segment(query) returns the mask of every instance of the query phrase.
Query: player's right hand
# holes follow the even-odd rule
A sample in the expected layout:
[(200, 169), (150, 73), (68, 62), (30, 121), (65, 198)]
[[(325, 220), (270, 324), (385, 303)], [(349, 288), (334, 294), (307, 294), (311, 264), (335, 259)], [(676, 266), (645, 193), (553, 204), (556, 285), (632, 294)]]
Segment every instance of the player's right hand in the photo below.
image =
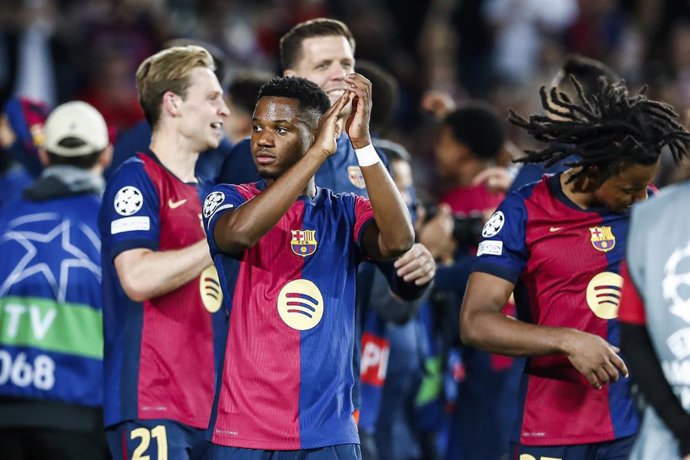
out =
[(344, 117), (349, 111), (348, 105), (351, 101), (352, 97), (352, 93), (346, 91), (329, 109), (324, 115), (320, 118), (315, 140), (310, 149), (322, 155), (326, 158), (334, 154), (337, 148), (337, 140), (342, 129), (342, 121)]
[(620, 350), (599, 336), (573, 329), (567, 338), (566, 349), (566, 355), (572, 364), (589, 382), (596, 389), (600, 389), (604, 385), (612, 381), (617, 381), (621, 375), (627, 378), (629, 374), (628, 370), (624, 362), (617, 354)]

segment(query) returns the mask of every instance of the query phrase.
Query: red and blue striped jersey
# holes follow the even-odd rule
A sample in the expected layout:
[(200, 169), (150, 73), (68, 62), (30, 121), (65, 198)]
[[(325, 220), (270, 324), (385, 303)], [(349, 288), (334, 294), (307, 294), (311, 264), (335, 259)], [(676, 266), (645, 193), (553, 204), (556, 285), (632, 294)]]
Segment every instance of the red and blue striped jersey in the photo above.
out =
[[(623, 258), (630, 215), (629, 211), (616, 213), (602, 207), (582, 210), (565, 196), (560, 185), (560, 175), (549, 176), (508, 195), (485, 226), (473, 270), (498, 276), (516, 284), (515, 298), (519, 319), (534, 324), (553, 327), (569, 327), (598, 335), (615, 346), (619, 346), (619, 328), (617, 316), (622, 284), (619, 267)], [(562, 354), (528, 358), (521, 385), (521, 398), (514, 440), (527, 445), (568, 445), (602, 442), (636, 434), (638, 421), (630, 395), (629, 380), (623, 378), (596, 391)]]
[(197, 428), (206, 428), (209, 422), (215, 386), (215, 362), (223, 343), (219, 339), (223, 333), (225, 318), (216, 270), (211, 264), (202, 274), (186, 284), (166, 294), (140, 302), (133, 301), (124, 292), (114, 266), (114, 258), (125, 250), (147, 248), (157, 252), (183, 249), (204, 238), (201, 216), (201, 185), (194, 183), (185, 183), (171, 173), (150, 152), (128, 159), (109, 179), (99, 217), (102, 245), (105, 350), (104, 357), (104, 414), (106, 426), (133, 419), (169, 419)]
[(301, 196), (272, 229), (251, 248), (233, 258), (221, 252), (214, 240), (214, 231), (218, 217), (239, 207), (263, 191), (264, 181), (245, 185), (218, 185), (206, 199), (204, 206), (204, 220), (211, 253), (219, 273), (230, 310), (229, 327), (222, 373), (210, 426), (213, 443), (244, 448), (275, 450), (295, 450), (359, 442), (352, 404), (355, 291), (357, 265), (361, 259), (360, 247), (363, 230), (373, 219), (371, 205), (365, 198), (351, 194), (335, 194), (327, 189), (318, 188), (314, 198)]

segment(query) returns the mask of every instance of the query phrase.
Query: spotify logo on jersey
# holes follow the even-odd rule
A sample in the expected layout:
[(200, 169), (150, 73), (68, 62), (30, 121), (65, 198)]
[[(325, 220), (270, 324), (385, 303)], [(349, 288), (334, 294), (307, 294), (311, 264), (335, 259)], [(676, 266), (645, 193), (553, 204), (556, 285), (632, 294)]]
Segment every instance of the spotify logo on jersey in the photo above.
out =
[(303, 279), (288, 282), (281, 290), (278, 297), (277, 305), (279, 314), (282, 320), (290, 327), (297, 330), (307, 330), (317, 326), (323, 315), (323, 311), (324, 307), (321, 293), (317, 286), (311, 281)]
[(209, 266), (200, 274), (200, 283), (199, 287), (202, 300), (204, 306), (209, 312), (214, 313), (220, 309), (223, 297), (221, 289), (217, 270), (216, 270), (215, 266)]
[(616, 273), (608, 272), (602, 272), (593, 277), (588, 285), (586, 293), (587, 301), (588, 305), (597, 317), (608, 320), (616, 318), (618, 313), (622, 289), (623, 281), (622, 277)]

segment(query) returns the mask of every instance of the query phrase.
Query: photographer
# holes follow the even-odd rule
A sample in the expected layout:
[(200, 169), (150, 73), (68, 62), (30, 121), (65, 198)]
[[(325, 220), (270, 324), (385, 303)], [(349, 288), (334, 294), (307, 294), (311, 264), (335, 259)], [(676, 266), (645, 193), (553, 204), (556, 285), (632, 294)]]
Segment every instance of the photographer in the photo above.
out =
[(473, 102), (451, 111), (441, 120), (435, 148), (436, 165), (439, 176), (449, 184), (437, 207), (426, 207), (422, 214), (428, 213), (419, 229), (419, 239), (441, 264), (437, 270), (433, 299), (436, 305), (435, 310), (442, 320), (437, 322), (443, 330), (446, 368), (445, 396), (449, 404), (458, 408), (451, 414), (450, 431), (448, 435), (448, 458), (478, 459), (497, 458), (507, 453), (509, 431), (515, 415), (517, 395), (517, 373), (512, 371), (517, 367), (511, 359), (460, 345), (457, 326), (461, 301), (484, 224), (503, 198), (503, 193), (491, 191), (485, 184), (475, 184), (473, 179), (484, 170), (495, 165), (505, 141), (503, 122), (489, 105)]

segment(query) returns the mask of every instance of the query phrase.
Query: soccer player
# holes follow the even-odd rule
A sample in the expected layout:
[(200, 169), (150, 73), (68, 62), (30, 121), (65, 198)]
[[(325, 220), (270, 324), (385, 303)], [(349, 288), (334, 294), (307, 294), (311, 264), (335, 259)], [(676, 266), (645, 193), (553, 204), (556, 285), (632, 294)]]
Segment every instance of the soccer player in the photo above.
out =
[[(348, 86), (345, 76), (354, 71), (355, 62), (355, 41), (348, 27), (340, 21), (326, 18), (318, 18), (297, 24), (281, 38), (280, 45), (281, 64), (284, 76), (298, 76), (316, 83), (328, 96), (332, 104), (342, 95)], [(409, 252), (395, 262), (395, 266), (383, 267), (396, 294), (406, 299), (418, 298), (431, 281), (435, 273), (435, 263), (425, 247), (416, 243)], [(367, 193), (354, 150), (346, 134), (338, 138), (337, 152), (326, 160), (316, 174), (316, 180), (320, 185), (338, 192), (350, 192), (367, 197)], [(252, 161), (249, 139), (236, 145), (226, 159), (218, 176), (220, 181), (228, 183), (242, 183), (259, 179), (257, 174), (247, 178), (246, 164)], [(399, 278), (395, 279), (396, 271)], [(385, 162), (385, 156), (380, 155)]]
[[(619, 273), (632, 203), (647, 199), (662, 149), (668, 146), (677, 157), (680, 143), (687, 135), (670, 107), (641, 95), (630, 95), (624, 84), (603, 82), (593, 97), (586, 97), (578, 83), (575, 102), (557, 90), (541, 89), (542, 103), (548, 115), (532, 115), (527, 120), (512, 112), (510, 120), (547, 145), (541, 150), (527, 152), (527, 161), (551, 163), (575, 153), (577, 157), (569, 169), (509, 194), (486, 224), (461, 311), (461, 337), (464, 342), (500, 354), (529, 357), (523, 374), (519, 414), (512, 441), (511, 456), (530, 459), (548, 457), (568, 459), (627, 459), (639, 424), (629, 392), (628, 369), (618, 353), (619, 325), (616, 319), (622, 283)], [(504, 316), (500, 310), (512, 293), (516, 298), (518, 321)]]
[[(360, 459), (351, 393), (354, 381), (352, 358), (354, 343), (355, 275), (359, 261), (366, 259), (390, 260), (409, 250), (414, 238), (409, 214), (394, 184), (372, 146), (369, 130), (371, 84), (359, 74), (350, 74), (345, 79), (346, 89), (331, 107), (325, 93), (313, 83), (303, 78), (276, 78), (263, 87), (253, 116), (252, 153), (263, 180), (253, 184), (217, 186), (204, 203), (204, 221), (213, 259), (224, 280), (227, 266), (236, 258), (241, 264), (234, 285), (223, 285), (231, 307), (223, 375), (211, 428), (213, 446), (209, 458), (286, 459)], [(351, 102), (352, 110), (344, 125), (357, 154), (371, 202), (353, 194), (338, 194), (316, 186), (314, 176), (324, 161), (336, 151), (337, 124)]]
[[(318, 18), (297, 24), (281, 38), (280, 45), (281, 64), (284, 76), (298, 76), (316, 83), (329, 97), (331, 103), (335, 102), (348, 86), (345, 77), (355, 69), (355, 41), (347, 25), (339, 21), (326, 18)], [(422, 244), (415, 244), (410, 251), (394, 262), (372, 264), (364, 263), (359, 268), (360, 287), (357, 312), (363, 319), (357, 321), (358, 325), (366, 321), (367, 313), (364, 308), (371, 298), (366, 283), (374, 279), (374, 270), (379, 269), (385, 276), (392, 291), (403, 300), (417, 300), (428, 288), (435, 274), (436, 265), (429, 251)], [(356, 155), (346, 132), (337, 139), (337, 151), (325, 160), (316, 174), (316, 182), (321, 186), (339, 193), (354, 193), (364, 197), (368, 196)], [(222, 182), (238, 184), (259, 180), (257, 168), (249, 168), (253, 163), (249, 140), (244, 140), (235, 146), (224, 162), (219, 178)], [(381, 353), (370, 369), (373, 374), (385, 376), (385, 353)], [(359, 391), (359, 379), (357, 379), (354, 395), (357, 418), (361, 405)], [(400, 303), (400, 310), (409, 317), (413, 314), (414, 305), (410, 303)], [(359, 377), (360, 340), (357, 340), (355, 355), (355, 373)], [(382, 161), (386, 161), (385, 156), (380, 154)], [(377, 382), (383, 385), (383, 378)]]
[(111, 452), (115, 458), (149, 457), (184, 459), (195, 455), (197, 446), (205, 446), (204, 433), (208, 425), (215, 386), (214, 330), (222, 331), (225, 316), (220, 306), (222, 301), (217, 273), (210, 259), (200, 219), (202, 186), (195, 177), (195, 164), (200, 152), (217, 147), (223, 133), (223, 121), (229, 116), (210, 54), (199, 46), (171, 47), (146, 59), (136, 73), (139, 100), (153, 131), (150, 148), (127, 160), (110, 178), (99, 217), (99, 225), (102, 236), (105, 348), (105, 421)]
[(102, 422), (102, 383), (103, 347), (100, 244), (96, 219), (104, 186), (102, 172), (110, 160), (112, 151), (105, 120), (95, 108), (84, 102), (75, 101), (60, 105), (50, 114), (45, 125), (45, 141), (37, 154), (46, 167), (40, 177), (27, 188), (16, 202), (9, 204), (0, 214), (0, 314), (0, 442), (3, 459), (76, 458), (110, 459)]
[(690, 208), (687, 201), (690, 196), (690, 180), (665, 189), (654, 200), (633, 208), (627, 244), (626, 259), (622, 274), (624, 280), (620, 311), (622, 349), (626, 354), (634, 380), (648, 405), (645, 410), (643, 423), (630, 459), (634, 460), (657, 459), (690, 460), (690, 394), (688, 362), (688, 341), (690, 314), (687, 289), (690, 278)]

